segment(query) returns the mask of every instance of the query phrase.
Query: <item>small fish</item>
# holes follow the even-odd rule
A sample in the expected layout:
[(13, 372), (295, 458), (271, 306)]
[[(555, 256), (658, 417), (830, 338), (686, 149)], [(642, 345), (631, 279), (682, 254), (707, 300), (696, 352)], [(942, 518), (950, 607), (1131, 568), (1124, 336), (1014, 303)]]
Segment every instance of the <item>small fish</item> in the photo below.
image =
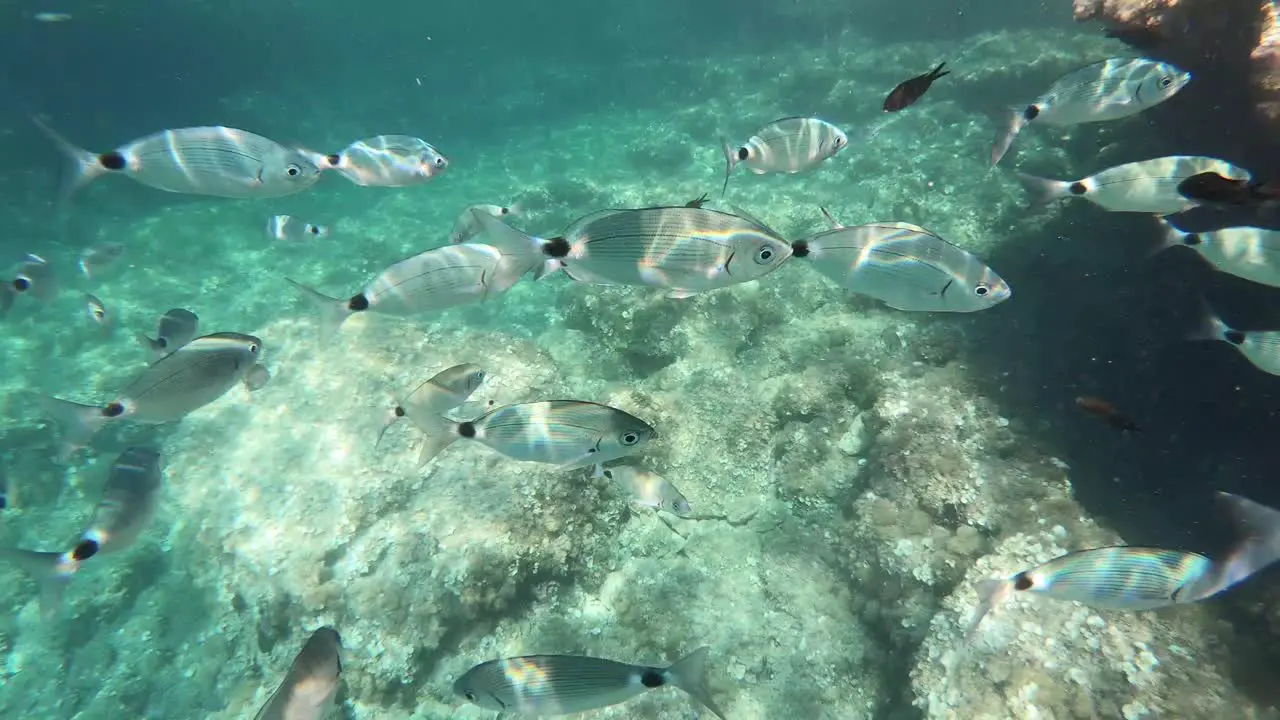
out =
[(263, 388), (270, 382), (271, 374), (266, 367), (260, 364), (256, 364), (247, 372), (244, 378), (245, 387), (251, 392), (255, 392)]
[(792, 243), (793, 254), (846, 290), (878, 299), (896, 310), (920, 312), (973, 312), (988, 309), (1012, 297), (1010, 287), (996, 272), (970, 253), (946, 241), (927, 229), (907, 223), (886, 222), (850, 227), (841, 226), (823, 209), (834, 228)]
[(996, 165), (1006, 153), (1017, 135), (1027, 124), (1033, 121), (1053, 126), (1065, 126), (1114, 120), (1137, 114), (1172, 97), (1190, 82), (1191, 74), (1166, 63), (1140, 58), (1113, 58), (1078, 69), (1058, 79), (1042, 94), (1026, 107), (1011, 111), (1007, 127), (997, 138), (992, 150), (991, 165)]
[(75, 546), (65, 553), (8, 549), (0, 550), (0, 558), (12, 562), (30, 575), (39, 584), (41, 610), (47, 615), (55, 611), (64, 585), (90, 557), (118, 552), (131, 546), (154, 517), (162, 481), (161, 455), (149, 448), (131, 447), (123, 451), (112, 464), (98, 504)]
[(123, 255), (125, 248), (124, 243), (114, 242), (102, 242), (88, 247), (81, 252), (78, 262), (79, 268), (86, 278), (92, 280), (98, 274), (115, 264)]
[(542, 239), (522, 233), (497, 219), (477, 215), (488, 239), (500, 238), (504, 246), (540, 248), (578, 282), (656, 287), (668, 291), (668, 297), (681, 298), (758, 279), (776, 270), (792, 253), (791, 246), (773, 231), (752, 219), (701, 207), (681, 206), (599, 211), (573, 223), (560, 238)]
[(1247, 226), (1229, 227), (1209, 232), (1191, 233), (1181, 230), (1163, 218), (1158, 218), (1165, 231), (1165, 239), (1157, 251), (1176, 246), (1190, 247), (1219, 271), (1272, 287), (1280, 287), (1280, 231)]
[(320, 169), (312, 161), (312, 154), (300, 149), (287, 147), (265, 137), (239, 129), (218, 126), (182, 128), (163, 131), (134, 140), (112, 151), (99, 154), (76, 147), (37, 118), (33, 120), (70, 160), (72, 168), (62, 192), (62, 201), (69, 200), (76, 190), (105, 174), (122, 174), (141, 184), (167, 192), (229, 198), (273, 198), (294, 194), (308, 189), (319, 179)]
[(680, 517), (688, 517), (692, 515), (692, 509), (688, 501), (674, 485), (657, 474), (626, 465), (604, 469), (602, 473), (605, 477), (618, 482), (636, 504), (670, 512)]
[(140, 373), (111, 400), (101, 405), (85, 405), (53, 397), (38, 396), (39, 405), (64, 427), (65, 436), (59, 459), (64, 461), (106, 423), (125, 419), (148, 424), (172, 422), (218, 399), (243, 379), (257, 363), (262, 347), (261, 339), (238, 333), (217, 333), (197, 338), (160, 359)]
[(161, 317), (158, 324), (157, 336), (154, 340), (139, 332), (136, 336), (140, 344), (149, 349), (157, 360), (187, 344), (195, 337), (198, 331), (199, 319), (193, 312), (180, 308), (171, 308)]
[(1269, 374), (1280, 376), (1280, 330), (1264, 331), (1260, 330), (1244, 331), (1230, 327), (1211, 311), (1206, 309), (1199, 328), (1188, 335), (1186, 339), (1191, 341), (1218, 340), (1231, 344), (1255, 367)]
[(1120, 412), (1110, 403), (1104, 399), (1092, 396), (1077, 396), (1074, 401), (1076, 406), (1082, 410), (1106, 422), (1115, 429), (1128, 432), (1141, 432), (1141, 428), (1136, 423)]
[(310, 300), (319, 314), (321, 340), (327, 342), (353, 313), (366, 312), (395, 316), (409, 316), (482, 301), (505, 292), (525, 273), (513, 276), (507, 272), (502, 251), (489, 245), (465, 243), (436, 248), (392, 264), (369, 281), (360, 292), (345, 300), (324, 295), (291, 279), (285, 278)]
[(896, 112), (902, 110), (918, 101), (929, 89), (936, 79), (951, 73), (943, 70), (945, 62), (940, 64), (930, 72), (904, 81), (894, 88), (884, 101), (883, 112)]
[(41, 256), (34, 254), (27, 254), (14, 271), (10, 281), (0, 289), (0, 317), (8, 313), (19, 295), (26, 295), (47, 303), (55, 298), (60, 288), (51, 265)]
[(325, 169), (335, 169), (350, 181), (361, 186), (396, 187), (410, 186), (426, 182), (445, 171), (449, 164), (449, 160), (432, 146), (420, 138), (401, 135), (381, 135), (356, 141), (343, 150), (325, 158)]
[(475, 204), (467, 207), (457, 219), (451, 232), (449, 240), (451, 244), (458, 244), (469, 242), (484, 230), (475, 219), (475, 213), (484, 213), (496, 218), (519, 215), (519, 209), (514, 206), (502, 206), (490, 204)]
[(1225, 205), (1247, 205), (1260, 199), (1254, 192), (1254, 185), (1249, 179), (1229, 178), (1212, 171), (1208, 171), (1195, 174), (1181, 181), (1177, 187), (1178, 194), (1198, 204)]
[(773, 121), (759, 130), (742, 145), (735, 149), (723, 137), (721, 140), (726, 166), (722, 197), (726, 190), (730, 175), (737, 164), (742, 164), (755, 174), (778, 173), (796, 173), (811, 169), (835, 155), (848, 145), (848, 137), (841, 129), (824, 120), (811, 117), (790, 117)]
[[(375, 444), (375, 449), (388, 429), (400, 419), (405, 418), (420, 430), (430, 430), (438, 425), (438, 418), (465, 404), (486, 377), (485, 371), (477, 365), (466, 363), (446, 368), (419, 385), (402, 401), (397, 403), (387, 418)], [(420, 458), (419, 465), (424, 465), (430, 458)], [(423, 447), (424, 452), (430, 444)]]
[(701, 647), (667, 668), (628, 664), (600, 658), (564, 655), (540, 655), (491, 660), (473, 667), (456, 680), (453, 686), (454, 693), (485, 709), (528, 716), (555, 716), (573, 714), (621, 703), (652, 689), (668, 685), (681, 689), (722, 720), (724, 716), (711, 697), (705, 681), (708, 647)]
[(72, 14), (61, 12), (39, 12), (32, 15), (36, 21), (44, 23), (61, 23), (69, 21), (73, 19)]
[(254, 720), (322, 720), (332, 707), (340, 684), (343, 669), (341, 637), (336, 629), (330, 626), (323, 626), (313, 633), (295, 657), (285, 678), (255, 716)]
[(104, 331), (111, 331), (114, 327), (114, 316), (108, 313), (106, 306), (99, 298), (92, 294), (86, 293), (85, 296), (87, 316)]
[(456, 422), (443, 417), (431, 418), (429, 427), (422, 427), (425, 437), (420, 459), (424, 464), (460, 438), (476, 441), (511, 459), (552, 464), (565, 469), (594, 465), (598, 476), (603, 472), (602, 463), (637, 453), (657, 435), (656, 430), (642, 420), (618, 409), (597, 403), (574, 400), (554, 400), (509, 405), (496, 408), (471, 421)]
[(1096, 548), (1067, 554), (1007, 579), (991, 579), (978, 582), (977, 589), (979, 601), (967, 632), (972, 633), (985, 616), (1014, 592), (1031, 592), (1058, 600), (1075, 601), (1092, 608), (1127, 611), (1140, 611), (1202, 601), (1225, 591), (1280, 559), (1280, 512), (1239, 496), (1219, 492), (1217, 497), (1231, 513), (1238, 530), (1239, 539), (1232, 550), (1216, 561), (1193, 552), (1129, 546)]
[(1034, 204), (1046, 204), (1063, 198), (1081, 197), (1110, 212), (1138, 212), (1165, 215), (1177, 213), (1196, 207), (1199, 203), (1179, 193), (1179, 185), (1186, 178), (1208, 171), (1247, 181), (1252, 177), (1248, 171), (1216, 158), (1196, 156), (1168, 156), (1114, 166), (1082, 180), (1055, 180), (1019, 173), (1017, 177), (1032, 198)]
[(284, 241), (295, 241), (326, 237), (329, 235), (329, 228), (309, 223), (293, 216), (285, 215), (276, 215), (268, 218), (266, 231), (269, 238)]

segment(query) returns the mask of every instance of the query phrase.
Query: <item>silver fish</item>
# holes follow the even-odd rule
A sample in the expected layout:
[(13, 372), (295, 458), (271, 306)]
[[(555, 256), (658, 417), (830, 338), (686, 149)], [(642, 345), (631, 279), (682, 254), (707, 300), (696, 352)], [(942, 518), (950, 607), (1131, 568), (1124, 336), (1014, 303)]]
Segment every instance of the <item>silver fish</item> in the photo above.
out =
[(992, 150), (991, 165), (996, 165), (1006, 153), (1017, 135), (1029, 123), (1036, 122), (1054, 126), (1067, 126), (1085, 123), (1108, 121), (1135, 115), (1172, 97), (1190, 82), (1191, 74), (1169, 64), (1141, 58), (1112, 58), (1073, 71), (1056, 80), (1045, 92), (1024, 108), (1016, 108), (1010, 114), (1007, 127), (997, 138)]
[(1255, 282), (1274, 287), (1280, 287), (1280, 231), (1246, 226), (1230, 227), (1208, 232), (1190, 233), (1182, 230), (1162, 218), (1158, 218), (1165, 231), (1165, 240), (1160, 249), (1177, 246), (1189, 247), (1220, 271)]
[(1240, 538), (1230, 552), (1215, 561), (1192, 552), (1129, 546), (1100, 548), (1070, 553), (1007, 579), (989, 579), (978, 583), (978, 605), (968, 628), (971, 634), (988, 613), (1014, 592), (1031, 592), (1060, 600), (1074, 601), (1099, 609), (1137, 611), (1197, 602), (1222, 593), (1280, 559), (1280, 512), (1236, 495), (1218, 492), (1218, 498), (1230, 512), (1240, 531)]
[(410, 186), (426, 182), (445, 171), (449, 164), (448, 159), (432, 146), (420, 138), (401, 135), (381, 135), (356, 141), (343, 150), (326, 158), (328, 167), (336, 170), (353, 183), (363, 186), (396, 187)]
[(255, 716), (255, 720), (322, 720), (332, 707), (340, 684), (343, 669), (341, 637), (335, 628), (325, 625), (312, 634), (294, 659), (284, 679)]
[[(438, 425), (437, 418), (463, 405), (483, 382), (486, 376), (485, 371), (477, 365), (465, 363), (444, 369), (418, 386), (402, 401), (397, 403), (385, 421), (374, 447), (377, 447), (387, 430), (401, 418), (406, 418), (417, 428), (430, 430)], [(420, 458), (419, 465), (424, 464), (431, 458)]]
[(571, 278), (581, 282), (655, 287), (667, 290), (669, 297), (681, 298), (758, 279), (776, 270), (792, 253), (790, 245), (769, 228), (752, 219), (712, 209), (682, 206), (600, 211), (574, 222), (562, 237), (547, 239), (532, 237), (492, 217), (476, 213), (488, 240), (510, 247), (540, 247), (547, 256), (555, 260)]
[(422, 427), (425, 437), (420, 460), (425, 463), (460, 438), (476, 441), (511, 459), (553, 464), (565, 469), (594, 465), (600, 474), (603, 463), (639, 452), (657, 433), (650, 425), (624, 411), (597, 403), (573, 400), (555, 400), (509, 405), (493, 409), (472, 421), (456, 422), (443, 417), (432, 418), (429, 426)]
[(151, 351), (154, 357), (158, 359), (189, 343), (198, 333), (199, 318), (193, 313), (181, 308), (172, 308), (162, 315), (158, 324), (157, 336), (154, 340), (141, 333), (136, 334), (139, 343)]
[(807, 261), (811, 266), (846, 290), (878, 299), (890, 307), (903, 311), (972, 312), (988, 309), (1012, 297), (1010, 287), (997, 273), (972, 254), (944, 240), (925, 228), (902, 222), (882, 222), (852, 227), (840, 226), (792, 243), (794, 255)]
[(64, 426), (66, 435), (60, 459), (64, 460), (106, 423), (126, 419), (141, 423), (156, 424), (174, 421), (216, 400), (245, 378), (260, 358), (262, 343), (257, 337), (236, 333), (217, 333), (195, 339), (149, 366), (119, 392), (115, 398), (102, 405), (85, 405), (57, 398), (40, 396), (39, 401), (43, 408)]
[(269, 382), (271, 378), (271, 374), (267, 368), (260, 364), (253, 366), (245, 376), (244, 381), (245, 387), (251, 392), (255, 392), (265, 387)]
[(182, 128), (163, 131), (137, 139), (109, 152), (98, 154), (77, 147), (39, 120), (34, 120), (72, 162), (73, 168), (63, 194), (64, 200), (84, 185), (105, 174), (122, 174), (141, 184), (168, 192), (230, 198), (272, 198), (294, 194), (308, 189), (319, 179), (320, 170), (312, 160), (312, 154), (300, 149), (287, 147), (265, 137), (239, 129), (218, 126)]
[(87, 279), (92, 280), (98, 274), (115, 264), (123, 255), (125, 248), (124, 243), (114, 242), (101, 242), (84, 249), (79, 256), (78, 264), (81, 271)]
[(722, 137), (721, 142), (726, 164), (723, 195), (733, 169), (740, 163), (756, 174), (779, 173), (795, 173), (811, 169), (838, 153), (848, 145), (848, 137), (841, 129), (824, 120), (810, 117), (790, 117), (776, 120), (761, 128), (741, 146), (734, 148)]
[(502, 271), (502, 253), (492, 246), (467, 243), (435, 248), (390, 265), (368, 282), (360, 292), (345, 300), (326, 296), (295, 281), (286, 279), (303, 293), (313, 304), (319, 313), (321, 339), (326, 340), (331, 337), (352, 314), (365, 311), (394, 316), (408, 316), (478, 302), (506, 291), (515, 281)]
[(600, 658), (566, 655), (540, 655), (491, 660), (473, 667), (455, 681), (453, 688), (454, 693), (485, 709), (527, 716), (554, 716), (572, 714), (622, 703), (652, 689), (669, 685), (681, 689), (722, 720), (724, 716), (711, 697), (705, 681), (708, 647), (701, 647), (667, 668), (623, 663)]
[(102, 300), (92, 294), (87, 293), (84, 295), (86, 303), (86, 309), (89, 319), (105, 331), (111, 331), (114, 327), (114, 316), (110, 314)]
[(325, 226), (319, 226), (289, 215), (275, 215), (268, 219), (266, 228), (267, 236), (275, 240), (288, 241), (295, 241), (326, 237), (329, 235), (329, 228)]
[(112, 464), (100, 500), (75, 546), (67, 552), (48, 552), (11, 549), (0, 550), (0, 559), (8, 560), (27, 572), (38, 583), (42, 610), (46, 615), (54, 611), (66, 583), (90, 557), (118, 552), (131, 546), (154, 517), (162, 480), (161, 455), (149, 448), (131, 447), (123, 451)]
[(1189, 335), (1187, 340), (1220, 340), (1233, 346), (1255, 367), (1269, 374), (1280, 376), (1280, 330), (1263, 331), (1259, 330), (1245, 331), (1232, 328), (1211, 312), (1206, 311), (1200, 328)]
[(1032, 197), (1034, 203), (1043, 204), (1070, 197), (1081, 197), (1107, 210), (1115, 212), (1138, 212), (1165, 215), (1184, 211), (1196, 207), (1199, 203), (1180, 194), (1177, 187), (1186, 178), (1205, 172), (1215, 172), (1225, 177), (1246, 180), (1252, 179), (1249, 171), (1216, 158), (1196, 156), (1168, 156), (1114, 166), (1081, 180), (1056, 180), (1018, 173), (1017, 178)]
[(456, 221), (449, 238), (450, 244), (458, 244), (471, 241), (484, 230), (474, 217), (474, 213), (484, 213), (497, 218), (519, 215), (519, 209), (513, 206), (504, 206), (489, 204), (477, 204), (466, 207)]
[(688, 517), (692, 515), (692, 509), (688, 501), (674, 485), (657, 474), (631, 466), (617, 466), (602, 470), (604, 476), (617, 482), (636, 504), (670, 512), (680, 517)]

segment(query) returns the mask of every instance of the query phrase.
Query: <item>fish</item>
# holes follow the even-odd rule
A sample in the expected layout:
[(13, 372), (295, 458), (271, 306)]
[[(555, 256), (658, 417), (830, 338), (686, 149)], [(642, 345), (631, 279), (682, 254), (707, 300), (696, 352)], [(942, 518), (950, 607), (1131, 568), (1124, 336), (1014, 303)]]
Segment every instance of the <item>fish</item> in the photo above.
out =
[(1203, 314), (1199, 328), (1188, 334), (1186, 339), (1190, 341), (1217, 340), (1230, 344), (1253, 365), (1258, 369), (1269, 374), (1280, 376), (1280, 330), (1258, 330), (1246, 331), (1233, 328), (1229, 326), (1210, 310), (1206, 310)]
[(1075, 405), (1083, 411), (1101, 419), (1117, 430), (1129, 432), (1140, 432), (1141, 428), (1137, 424), (1122, 413), (1112, 404), (1104, 399), (1093, 396), (1079, 396), (1075, 398)]
[(726, 190), (731, 173), (738, 164), (743, 164), (754, 174), (781, 173), (796, 173), (811, 169), (834, 156), (848, 145), (848, 138), (844, 131), (827, 121), (812, 117), (789, 117), (776, 120), (761, 128), (743, 144), (734, 149), (723, 137), (721, 142), (726, 164), (722, 198)]
[(1164, 230), (1164, 240), (1156, 252), (1175, 246), (1189, 247), (1219, 271), (1261, 284), (1273, 287), (1280, 287), (1280, 231), (1248, 226), (1229, 227), (1207, 232), (1192, 233), (1184, 231), (1163, 218), (1157, 218)]
[(489, 245), (465, 243), (435, 248), (392, 264), (368, 281), (361, 291), (345, 300), (328, 296), (286, 277), (312, 304), (319, 316), (320, 336), (323, 341), (329, 340), (352, 314), (363, 312), (394, 316), (409, 316), (482, 301), (505, 292), (520, 276), (511, 277), (503, 263), (504, 256), (499, 249)]
[(126, 448), (112, 463), (98, 503), (75, 545), (66, 552), (33, 551), (9, 548), (0, 550), (0, 560), (11, 562), (32, 577), (38, 584), (42, 614), (49, 615), (56, 610), (63, 588), (89, 558), (119, 552), (131, 547), (154, 518), (163, 478), (161, 454), (153, 449), (135, 446)]
[(313, 632), (294, 659), (284, 679), (254, 717), (254, 720), (322, 720), (332, 707), (340, 685), (343, 668), (341, 635), (332, 626), (323, 626)]
[(36, 21), (44, 23), (61, 23), (69, 21), (74, 18), (71, 14), (63, 12), (38, 12), (32, 16)]
[(791, 246), (774, 231), (752, 219), (708, 208), (680, 206), (599, 211), (578, 220), (560, 237), (545, 239), (529, 236), (493, 217), (477, 215), (487, 238), (504, 237), (501, 242), (508, 247), (540, 247), (547, 256), (555, 260), (567, 275), (579, 282), (655, 287), (666, 290), (668, 297), (681, 298), (758, 279), (776, 270), (792, 253)]
[(1143, 58), (1111, 58), (1073, 71), (1054, 81), (1046, 91), (1026, 106), (1011, 111), (1006, 128), (998, 135), (991, 152), (991, 166), (998, 164), (1022, 129), (1031, 121), (1059, 127), (1087, 123), (1109, 121), (1131, 116), (1162, 103), (1175, 95), (1191, 81), (1191, 74), (1170, 64)]
[(1216, 498), (1230, 513), (1237, 529), (1238, 538), (1233, 548), (1216, 561), (1195, 552), (1157, 548), (1128, 546), (1104, 547), (1069, 553), (1005, 579), (987, 579), (977, 583), (978, 603), (967, 632), (972, 635), (985, 616), (1015, 592), (1030, 592), (1059, 600), (1075, 601), (1092, 608), (1125, 611), (1142, 611), (1202, 601), (1226, 591), (1280, 559), (1280, 512), (1240, 496), (1219, 491)]
[(271, 374), (267, 368), (261, 364), (255, 364), (244, 377), (245, 387), (251, 392), (255, 392), (265, 387), (269, 382), (271, 378)]
[(950, 73), (950, 71), (944, 71), (945, 61), (929, 72), (906, 80), (897, 85), (886, 98), (883, 105), (883, 112), (896, 112), (902, 110), (918, 101), (929, 89), (934, 81)]
[(509, 459), (552, 464), (566, 470), (594, 464), (597, 476), (602, 475), (604, 463), (640, 452), (657, 434), (656, 430), (644, 421), (622, 410), (593, 402), (574, 400), (553, 400), (506, 405), (496, 408), (471, 421), (457, 422), (444, 417), (432, 417), (426, 427), (420, 427), (425, 437), (419, 461), (424, 464), (459, 439), (479, 442)]
[(325, 237), (329, 236), (329, 228), (325, 226), (319, 226), (289, 215), (275, 215), (268, 219), (266, 229), (268, 237), (283, 241), (294, 241)]
[(93, 294), (85, 293), (84, 297), (86, 302), (87, 317), (102, 329), (109, 332), (114, 328), (114, 316), (108, 313), (107, 309), (103, 301)]
[(60, 288), (52, 267), (43, 257), (35, 254), (27, 254), (14, 271), (10, 281), (0, 288), (0, 317), (5, 316), (12, 307), (18, 296), (25, 295), (32, 297), (42, 302), (49, 302), (55, 298)]
[(86, 405), (54, 397), (37, 396), (38, 404), (63, 426), (65, 435), (58, 459), (63, 462), (105, 424), (126, 419), (145, 424), (159, 424), (174, 421), (216, 400), (244, 379), (257, 363), (262, 351), (262, 340), (253, 336), (225, 331), (196, 338), (147, 367), (110, 400), (101, 405)]
[(1212, 171), (1206, 171), (1187, 177), (1178, 184), (1177, 192), (1184, 197), (1199, 204), (1220, 205), (1247, 205), (1260, 199), (1254, 189), (1254, 184), (1249, 179), (1229, 178)]
[[(475, 364), (465, 363), (446, 368), (420, 384), (402, 402), (397, 402), (385, 420), (375, 445), (375, 449), (388, 429), (403, 417), (419, 429), (430, 429), (436, 426), (436, 419), (467, 403), (472, 394), (484, 381), (487, 373)], [(431, 458), (420, 458), (419, 465), (424, 465)]]
[(311, 187), (320, 177), (320, 169), (312, 160), (312, 154), (301, 149), (288, 147), (268, 138), (243, 130), (220, 126), (191, 127), (165, 130), (139, 138), (108, 152), (96, 153), (77, 147), (36, 117), (34, 122), (70, 160), (71, 170), (60, 197), (63, 202), (70, 200), (76, 191), (99, 177), (110, 174), (123, 175), (143, 185), (167, 192), (227, 198), (276, 198), (301, 192)]
[(482, 228), (476, 220), (474, 213), (484, 213), (497, 218), (519, 215), (519, 209), (514, 206), (502, 206), (490, 204), (475, 204), (467, 207), (457, 219), (451, 232), (449, 240), (451, 244), (460, 244), (470, 241), (482, 232)]
[(84, 249), (79, 256), (78, 265), (85, 278), (92, 280), (98, 274), (114, 265), (123, 255), (125, 248), (124, 243), (114, 242), (101, 242)]
[(975, 256), (941, 238), (931, 231), (909, 223), (882, 222), (850, 227), (841, 226), (823, 209), (835, 227), (792, 243), (793, 254), (845, 290), (877, 299), (896, 310), (918, 312), (975, 312), (990, 308), (1010, 298), (1013, 292), (1007, 282)]
[(1081, 197), (1106, 210), (1114, 212), (1136, 212), (1167, 215), (1195, 208), (1200, 203), (1182, 195), (1177, 188), (1184, 179), (1209, 170), (1230, 178), (1248, 180), (1252, 177), (1248, 171), (1216, 158), (1197, 156), (1167, 156), (1115, 166), (1080, 180), (1054, 180), (1017, 172), (1017, 178), (1032, 198), (1034, 204), (1047, 204), (1063, 198)]
[(172, 308), (164, 313), (159, 320), (156, 339), (151, 338), (142, 333), (136, 335), (137, 341), (150, 351), (157, 360), (189, 343), (197, 335), (199, 323), (198, 316), (188, 310), (181, 308)]
[(688, 501), (674, 485), (659, 475), (631, 466), (624, 465), (603, 469), (603, 475), (607, 478), (616, 481), (637, 505), (670, 512), (680, 517), (691, 517), (692, 509)]
[(712, 698), (706, 684), (706, 664), (709, 648), (704, 646), (668, 667), (634, 665), (601, 658), (572, 655), (536, 655), (492, 660), (475, 665), (453, 683), (453, 693), (484, 709), (527, 716), (555, 716), (572, 714), (622, 703), (649, 690), (668, 685), (679, 688), (722, 720), (724, 716)]
[(325, 158), (325, 169), (334, 169), (354, 184), (362, 186), (401, 187), (424, 183), (443, 173), (449, 165), (449, 160), (430, 144), (420, 138), (402, 135), (380, 135), (352, 142), (346, 149)]

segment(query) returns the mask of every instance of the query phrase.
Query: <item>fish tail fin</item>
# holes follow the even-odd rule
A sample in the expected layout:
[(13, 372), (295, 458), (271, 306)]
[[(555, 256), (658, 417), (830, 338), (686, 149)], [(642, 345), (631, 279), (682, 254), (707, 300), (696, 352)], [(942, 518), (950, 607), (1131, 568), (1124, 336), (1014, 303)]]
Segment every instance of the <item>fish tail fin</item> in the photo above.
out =
[(1010, 108), (1007, 114), (1006, 123), (997, 136), (992, 148), (991, 157), (991, 165), (996, 166), (1008, 151), (1017, 135), (1027, 123), (1026, 115), (1023, 111), (1016, 108)]
[(1226, 340), (1226, 334), (1234, 330), (1222, 320), (1208, 303), (1202, 300), (1199, 308), (1196, 326), (1186, 333), (1184, 340), (1191, 341)]
[(135, 332), (134, 336), (137, 343), (151, 354), (153, 362), (162, 358), (166, 354), (166, 350), (158, 340), (151, 338), (143, 332)]
[(0, 318), (6, 317), (12, 308), (17, 297), (18, 293), (11, 285), (6, 283), (0, 289)]
[(722, 720), (725, 716), (711, 697), (706, 682), (706, 662), (710, 647), (704, 646), (695, 650), (669, 667), (666, 671), (671, 683), (688, 694)]
[(535, 270), (533, 276), (535, 281), (540, 280), (547, 276), (555, 273), (562, 269), (563, 265), (558, 259), (548, 258)]
[(110, 172), (99, 160), (98, 155), (73, 144), (39, 118), (33, 115), (31, 119), (38, 129), (50, 139), (67, 159), (67, 168), (64, 172), (58, 198), (59, 206), (64, 207), (68, 204), (75, 192), (96, 178)]
[(720, 138), (725, 161), (725, 170), (724, 179), (722, 187), (721, 198), (725, 196), (730, 176), (738, 161), (737, 154), (734, 149), (728, 142), (726, 138), (722, 137)]
[(59, 463), (67, 463), (74, 452), (83, 447), (108, 419), (99, 407), (81, 404), (50, 396), (36, 395), (35, 399), (43, 411), (62, 428), (62, 437), (56, 458)]
[(1184, 245), (1185, 239), (1194, 234), (1183, 230), (1172, 223), (1164, 215), (1153, 215), (1154, 220), (1160, 227), (1162, 231), (1161, 240), (1147, 254), (1148, 258), (1161, 253), (1171, 248)]
[(1217, 496), (1231, 514), (1239, 533), (1236, 545), (1217, 565), (1217, 581), (1214, 588), (1204, 597), (1227, 589), (1280, 560), (1280, 511), (1234, 494), (1219, 492)]
[(423, 436), (418, 458), (418, 467), (424, 466), (451, 445), (459, 438), (458, 429), (459, 423), (442, 416), (437, 416), (418, 426)]
[(1007, 579), (991, 578), (977, 582), (975, 588), (978, 598), (978, 602), (966, 630), (966, 637), (972, 637), (983, 619), (1008, 598), (1013, 589), (1013, 583)]
[(289, 278), (284, 278), (301, 292), (312, 304), (318, 314), (319, 334), (322, 342), (329, 342), (353, 312), (346, 301), (328, 296)]
[(496, 295), (506, 291), (528, 273), (533, 272), (538, 279), (547, 273), (547, 256), (543, 249), (545, 240), (517, 229), (488, 213), (473, 209), (471, 213), (483, 236), (485, 243), (497, 249), (504, 257), (491, 289)]
[(951, 73), (951, 71), (947, 70), (943, 70), (947, 62), (943, 61), (930, 73), (930, 79), (935, 80)]
[(1070, 189), (1071, 183), (1040, 177), (1019, 172), (1015, 175), (1019, 182), (1031, 198), (1031, 204), (1035, 206), (1048, 204), (1070, 195)]
[(8, 548), (0, 550), (0, 560), (9, 562), (29, 576), (38, 586), (38, 599), (41, 616), (47, 619), (55, 614), (60, 605), (65, 586), (79, 568), (79, 562), (66, 553), (44, 552)]

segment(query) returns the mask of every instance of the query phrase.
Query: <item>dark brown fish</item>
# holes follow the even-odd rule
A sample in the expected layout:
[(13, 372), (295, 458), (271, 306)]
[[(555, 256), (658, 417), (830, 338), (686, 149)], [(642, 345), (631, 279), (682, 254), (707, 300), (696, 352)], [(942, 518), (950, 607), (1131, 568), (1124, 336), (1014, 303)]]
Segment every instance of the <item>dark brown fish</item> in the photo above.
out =
[(950, 71), (943, 71), (945, 61), (930, 72), (904, 81), (894, 88), (884, 101), (883, 112), (897, 112), (915, 103), (931, 86), (934, 81), (941, 77), (950, 73)]
[(683, 207), (690, 208), (702, 208), (708, 200), (708, 195), (704, 192), (701, 196), (686, 203)]
[(1188, 199), (1210, 204), (1243, 205), (1255, 202), (1261, 199), (1250, 180), (1227, 178), (1215, 172), (1210, 171), (1196, 174), (1182, 180), (1177, 187), (1178, 193)]
[(1080, 396), (1075, 398), (1075, 403), (1078, 408), (1101, 419), (1118, 430), (1129, 432), (1141, 432), (1141, 428), (1133, 421), (1121, 413), (1109, 402), (1100, 398), (1092, 396)]

